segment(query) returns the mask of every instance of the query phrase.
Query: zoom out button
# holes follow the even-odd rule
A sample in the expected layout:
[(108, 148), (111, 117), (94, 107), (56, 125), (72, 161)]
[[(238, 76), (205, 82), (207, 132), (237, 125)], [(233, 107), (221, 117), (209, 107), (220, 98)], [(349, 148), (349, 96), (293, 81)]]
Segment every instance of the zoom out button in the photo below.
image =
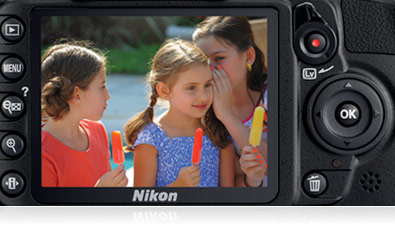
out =
[(22, 100), (19, 97), (15, 96), (7, 96), (1, 103), (1, 110), (4, 115), (9, 118), (17, 118), (23, 114), (24, 110), (24, 104)]

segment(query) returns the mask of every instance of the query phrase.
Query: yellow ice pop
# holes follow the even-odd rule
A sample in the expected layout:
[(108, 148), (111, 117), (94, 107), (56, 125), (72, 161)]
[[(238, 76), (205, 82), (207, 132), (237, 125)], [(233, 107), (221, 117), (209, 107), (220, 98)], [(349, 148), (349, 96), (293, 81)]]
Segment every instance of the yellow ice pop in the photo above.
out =
[(250, 133), (249, 141), (250, 145), (254, 147), (255, 148), (260, 145), (261, 142), (262, 130), (264, 119), (264, 115), (265, 111), (263, 107), (259, 106), (257, 107), (256, 107), (254, 112), (251, 130)]

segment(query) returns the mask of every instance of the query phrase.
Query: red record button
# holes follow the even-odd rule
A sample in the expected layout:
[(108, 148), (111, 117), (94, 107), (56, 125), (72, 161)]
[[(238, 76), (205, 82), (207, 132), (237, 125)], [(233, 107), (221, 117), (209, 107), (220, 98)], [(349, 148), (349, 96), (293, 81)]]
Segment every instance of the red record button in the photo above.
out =
[(307, 39), (306, 47), (309, 52), (315, 53), (319, 53), (323, 51), (325, 49), (326, 45), (326, 41), (325, 37), (320, 34), (316, 33), (309, 35)]
[(312, 42), (313, 47), (319, 47), (320, 45), (320, 41), (318, 39), (314, 39)]

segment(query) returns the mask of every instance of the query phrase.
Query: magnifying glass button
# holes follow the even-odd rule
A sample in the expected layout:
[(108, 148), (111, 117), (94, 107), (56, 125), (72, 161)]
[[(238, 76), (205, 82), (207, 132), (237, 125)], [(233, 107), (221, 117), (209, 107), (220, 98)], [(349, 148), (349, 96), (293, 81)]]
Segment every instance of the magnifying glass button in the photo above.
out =
[(7, 156), (12, 158), (19, 157), (24, 151), (24, 143), (23, 139), (19, 136), (14, 134), (10, 134), (2, 138), (1, 143), (1, 149), (3, 153)]
[(1, 105), (1, 112), (8, 118), (13, 118), (11, 119), (17, 118), (23, 114), (24, 112), (24, 108), (25, 108), (23, 100), (16, 96), (9, 96), (2, 100)]

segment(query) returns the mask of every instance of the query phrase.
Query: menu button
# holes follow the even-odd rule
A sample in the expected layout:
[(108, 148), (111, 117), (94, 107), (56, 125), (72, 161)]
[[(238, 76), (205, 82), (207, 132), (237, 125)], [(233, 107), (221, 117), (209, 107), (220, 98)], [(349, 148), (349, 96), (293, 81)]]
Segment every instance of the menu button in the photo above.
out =
[(11, 80), (15, 80), (20, 79), (23, 75), (25, 66), (24, 68), (24, 66), (23, 62), (19, 59), (15, 57), (8, 57), (2, 62), (1, 67), (1, 71), (3, 76), (7, 79)]

